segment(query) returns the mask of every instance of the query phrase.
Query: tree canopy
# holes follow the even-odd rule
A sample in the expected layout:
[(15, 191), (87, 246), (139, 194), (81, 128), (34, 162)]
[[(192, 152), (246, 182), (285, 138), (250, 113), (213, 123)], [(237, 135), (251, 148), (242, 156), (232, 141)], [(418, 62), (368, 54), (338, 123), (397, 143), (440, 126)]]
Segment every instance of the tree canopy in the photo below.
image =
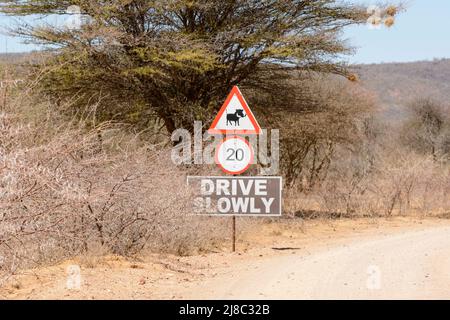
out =
[[(169, 133), (178, 127), (191, 128), (193, 120), (209, 121), (233, 85), (242, 85), (251, 89), (272, 90), (271, 82), (280, 90), (279, 78), (295, 70), (337, 74), (349, 77), (350, 73), (339, 58), (352, 51), (339, 36), (345, 26), (367, 22), (368, 14), (365, 8), (346, 2), (331, 0), (46, 0), (0, 0), (0, 12), (15, 16), (38, 15), (50, 16), (59, 15), (67, 16), (67, 8), (74, 5), (78, 7), (84, 22), (77, 29), (47, 24), (22, 25), (15, 30), (16, 34), (38, 43), (45, 44), (52, 53), (45, 63), (46, 70), (40, 82), (45, 93), (63, 98), (77, 96), (87, 99), (102, 95), (102, 112), (107, 118), (136, 116), (140, 118), (156, 116), (163, 121)], [(391, 6), (383, 11), (392, 15)]]

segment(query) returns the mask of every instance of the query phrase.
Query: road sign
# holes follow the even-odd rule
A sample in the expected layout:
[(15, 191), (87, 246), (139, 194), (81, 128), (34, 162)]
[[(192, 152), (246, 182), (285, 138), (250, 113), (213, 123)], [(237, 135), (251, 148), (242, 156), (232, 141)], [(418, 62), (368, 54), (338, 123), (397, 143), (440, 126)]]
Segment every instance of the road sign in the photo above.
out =
[[(194, 203), (197, 212), (212, 215), (227, 215), (232, 216), (232, 236), (233, 242), (232, 249), (234, 253), (236, 246), (236, 216), (281, 216), (281, 192), (282, 186), (281, 177), (188, 177), (188, 184), (197, 182), (198, 195)], [(215, 160), (224, 172), (235, 175), (245, 172), (254, 161), (254, 152), (248, 141), (236, 135), (245, 135), (262, 134), (261, 129), (253, 114), (238, 87), (235, 85), (222, 106), (208, 131), (209, 134), (223, 134), (236, 136), (226, 138), (216, 149)]]
[(187, 178), (188, 185), (192, 187), (195, 195), (194, 204), (194, 210), (197, 214), (204, 215), (231, 216), (281, 216), (281, 205), (282, 177), (197, 177), (191, 176)]
[(216, 148), (215, 161), (224, 172), (230, 174), (240, 174), (244, 172), (249, 168), (252, 163), (254, 159), (254, 153), (252, 148), (248, 141), (243, 138), (238, 136), (228, 137)]
[(241, 134), (245, 135), (256, 134), (261, 134), (261, 128), (255, 118), (238, 87), (236, 85), (230, 93), (208, 131), (211, 134)]

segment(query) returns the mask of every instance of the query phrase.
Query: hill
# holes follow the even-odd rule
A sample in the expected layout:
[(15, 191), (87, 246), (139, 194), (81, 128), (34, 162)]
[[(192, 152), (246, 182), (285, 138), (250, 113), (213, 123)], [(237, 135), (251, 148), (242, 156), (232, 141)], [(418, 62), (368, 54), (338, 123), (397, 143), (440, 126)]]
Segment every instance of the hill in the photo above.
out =
[(431, 61), (424, 61), (408, 63), (390, 63), (361, 65), (355, 66), (355, 70), (359, 74), (361, 84), (368, 89), (376, 93), (381, 104), (387, 115), (397, 118), (402, 116), (407, 110), (406, 106), (413, 100), (417, 98), (432, 98), (445, 104), (449, 104), (450, 98), (450, 59), (438, 59)]

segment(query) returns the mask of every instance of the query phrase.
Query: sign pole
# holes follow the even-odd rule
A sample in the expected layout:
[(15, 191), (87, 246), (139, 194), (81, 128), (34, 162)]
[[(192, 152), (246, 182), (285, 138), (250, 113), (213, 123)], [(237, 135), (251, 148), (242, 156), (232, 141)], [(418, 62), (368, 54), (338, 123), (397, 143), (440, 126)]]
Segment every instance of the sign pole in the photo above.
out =
[[(232, 251), (233, 253), (236, 252), (236, 217), (234, 214), (232, 217)], [(236, 177), (237, 175), (235, 174), (232, 176)]]
[(232, 251), (233, 253), (236, 252), (236, 216), (233, 216), (232, 219)]

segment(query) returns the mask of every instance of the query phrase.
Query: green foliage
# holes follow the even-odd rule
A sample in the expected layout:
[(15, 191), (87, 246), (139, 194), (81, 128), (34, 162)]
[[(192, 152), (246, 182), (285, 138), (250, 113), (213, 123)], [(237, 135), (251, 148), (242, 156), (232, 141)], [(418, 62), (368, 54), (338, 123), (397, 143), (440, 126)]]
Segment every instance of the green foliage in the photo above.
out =
[(279, 74), (297, 70), (330, 73), (348, 76), (346, 65), (336, 61), (337, 57), (350, 51), (339, 38), (339, 33), (345, 26), (366, 22), (367, 14), (364, 8), (347, 3), (331, 0), (149, 0), (81, 0), (73, 1), (45, 0), (0, 0), (0, 12), (15, 15), (62, 15), (71, 4), (80, 7), (85, 23), (77, 30), (58, 27), (24, 25), (17, 30), (17, 34), (34, 41), (48, 45), (49, 50), (54, 51), (45, 66), (47, 71), (42, 78), (42, 88), (45, 93), (65, 99), (78, 95), (80, 103), (95, 96), (102, 95), (102, 103), (112, 109), (108, 114), (123, 120), (129, 110), (118, 110), (114, 107), (126, 101), (132, 110), (132, 103), (145, 104), (148, 116), (157, 116), (163, 120), (169, 132), (180, 126), (191, 128), (193, 120), (209, 121), (213, 110), (217, 110), (230, 88), (238, 84), (250, 89), (260, 88), (262, 80), (278, 79)]

